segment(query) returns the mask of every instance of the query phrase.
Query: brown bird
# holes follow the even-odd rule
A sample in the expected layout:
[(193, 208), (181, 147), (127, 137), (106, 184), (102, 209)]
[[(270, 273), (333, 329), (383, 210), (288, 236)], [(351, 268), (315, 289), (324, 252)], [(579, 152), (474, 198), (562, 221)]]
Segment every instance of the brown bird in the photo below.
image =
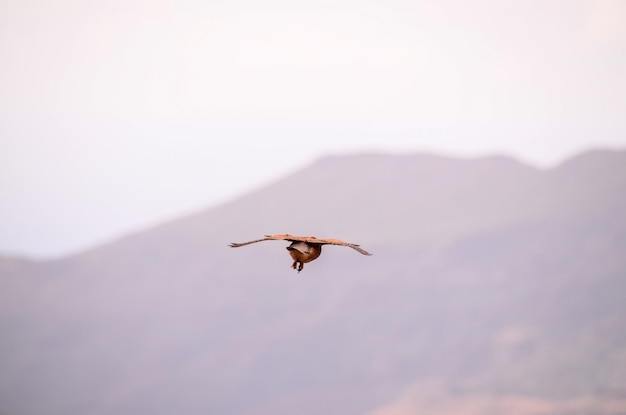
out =
[(266, 235), (264, 238), (241, 243), (231, 243), (229, 247), (239, 247), (263, 241), (272, 240), (285, 240), (292, 243), (286, 248), (293, 260), (292, 268), (300, 272), (303, 268), (305, 263), (311, 262), (316, 259), (321, 255), (322, 245), (334, 245), (347, 246), (354, 249), (364, 255), (372, 255), (360, 247), (360, 245), (351, 243), (337, 239), (319, 239), (313, 236), (295, 236), (288, 234), (278, 234), (276, 235)]

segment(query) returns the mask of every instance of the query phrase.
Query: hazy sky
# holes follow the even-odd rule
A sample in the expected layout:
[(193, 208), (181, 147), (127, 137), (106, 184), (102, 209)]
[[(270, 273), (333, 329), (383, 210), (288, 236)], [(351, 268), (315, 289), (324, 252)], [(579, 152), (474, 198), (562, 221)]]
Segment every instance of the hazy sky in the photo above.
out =
[(626, 0), (423, 1), (419, 0), (334, 1), (139, 1), (34, 1), (0, 1), (0, 253), (45, 257), (64, 255), (159, 222), (226, 201), (288, 173), (325, 154), (371, 151), (440, 153), (463, 156), (502, 152), (543, 167), (578, 152), (593, 147), (626, 148)]

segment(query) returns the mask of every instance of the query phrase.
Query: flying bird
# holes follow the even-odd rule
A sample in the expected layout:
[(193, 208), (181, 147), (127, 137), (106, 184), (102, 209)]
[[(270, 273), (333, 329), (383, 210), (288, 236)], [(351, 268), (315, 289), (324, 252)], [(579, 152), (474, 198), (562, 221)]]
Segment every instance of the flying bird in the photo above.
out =
[(355, 250), (364, 255), (372, 255), (360, 247), (360, 245), (351, 243), (337, 239), (322, 239), (312, 236), (295, 236), (288, 234), (277, 234), (275, 235), (267, 235), (263, 238), (241, 243), (231, 243), (229, 247), (239, 247), (259, 242), (271, 240), (285, 240), (292, 243), (286, 248), (293, 260), (292, 268), (297, 269), (298, 273), (303, 269), (305, 263), (311, 262), (316, 259), (321, 255), (322, 245), (332, 245), (347, 246)]

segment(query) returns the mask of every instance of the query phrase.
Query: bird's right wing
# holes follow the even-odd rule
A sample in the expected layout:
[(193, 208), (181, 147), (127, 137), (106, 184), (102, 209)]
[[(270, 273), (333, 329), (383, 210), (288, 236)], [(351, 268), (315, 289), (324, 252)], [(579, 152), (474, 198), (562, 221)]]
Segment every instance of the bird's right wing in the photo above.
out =
[(364, 255), (373, 255), (362, 248), (361, 248), (359, 244), (356, 244), (337, 239), (329, 238), (327, 239), (322, 239), (319, 241), (323, 244), (337, 245), (342, 246), (346, 246), (351, 248)]
[(333, 245), (346, 246), (351, 248), (364, 255), (373, 255), (362, 248), (361, 248), (359, 244), (350, 243), (339, 239), (329, 238), (322, 239), (315, 237), (298, 237), (303, 241), (311, 244), (328, 245)]

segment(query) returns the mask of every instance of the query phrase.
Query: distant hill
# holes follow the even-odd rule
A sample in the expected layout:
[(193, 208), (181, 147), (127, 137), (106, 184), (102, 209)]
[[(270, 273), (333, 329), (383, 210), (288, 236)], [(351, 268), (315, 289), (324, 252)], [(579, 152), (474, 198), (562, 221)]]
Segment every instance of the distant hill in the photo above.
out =
[[(625, 414), (626, 410), (626, 151), (591, 151), (549, 169), (536, 169), (505, 157), (458, 159), (428, 155), (360, 155), (327, 157), (268, 186), (237, 199), (61, 260), (36, 263), (0, 257), (0, 412), (10, 415), (49, 414), (220, 414), (255, 415), (278, 414), (366, 414), (373, 415), (430, 414)], [(366, 258), (342, 247), (327, 247), (321, 258), (296, 274), (282, 242), (268, 242), (234, 250), (226, 244), (280, 232), (341, 238), (361, 244), (375, 255)]]

